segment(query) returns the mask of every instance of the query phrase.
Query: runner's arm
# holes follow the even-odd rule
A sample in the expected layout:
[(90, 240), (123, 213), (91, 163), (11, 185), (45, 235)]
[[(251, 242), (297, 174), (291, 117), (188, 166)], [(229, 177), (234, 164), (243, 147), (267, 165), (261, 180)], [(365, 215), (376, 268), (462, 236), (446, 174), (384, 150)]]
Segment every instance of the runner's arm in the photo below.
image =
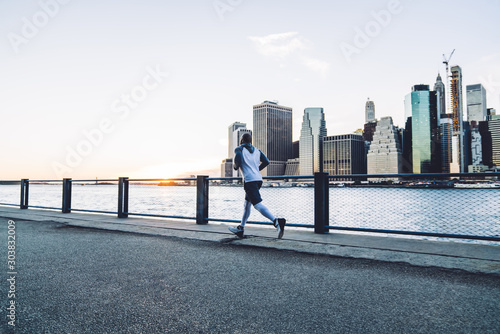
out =
[(259, 172), (268, 166), (270, 162), (268, 158), (261, 152), (260, 158), (261, 164), (259, 166)]
[(234, 170), (238, 170), (240, 168), (242, 161), (242, 151), (241, 147), (237, 147), (235, 150), (235, 156), (233, 166)]

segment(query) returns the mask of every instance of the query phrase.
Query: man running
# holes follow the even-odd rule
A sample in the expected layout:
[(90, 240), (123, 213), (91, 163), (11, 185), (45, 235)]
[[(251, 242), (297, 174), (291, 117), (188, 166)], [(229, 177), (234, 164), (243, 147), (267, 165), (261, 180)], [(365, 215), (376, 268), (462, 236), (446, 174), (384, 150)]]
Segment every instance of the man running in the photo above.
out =
[(260, 150), (252, 146), (252, 137), (250, 133), (246, 133), (241, 136), (240, 146), (235, 149), (234, 168), (236, 170), (241, 169), (244, 181), (244, 189), (246, 194), (245, 198), (244, 213), (240, 225), (236, 227), (228, 227), (231, 232), (242, 238), (244, 233), (244, 227), (250, 215), (251, 205), (265, 217), (272, 221), (274, 226), (278, 231), (278, 238), (282, 238), (286, 222), (285, 218), (276, 218), (263, 203), (259, 190), (261, 188), (263, 181), (260, 171), (269, 165), (269, 160)]

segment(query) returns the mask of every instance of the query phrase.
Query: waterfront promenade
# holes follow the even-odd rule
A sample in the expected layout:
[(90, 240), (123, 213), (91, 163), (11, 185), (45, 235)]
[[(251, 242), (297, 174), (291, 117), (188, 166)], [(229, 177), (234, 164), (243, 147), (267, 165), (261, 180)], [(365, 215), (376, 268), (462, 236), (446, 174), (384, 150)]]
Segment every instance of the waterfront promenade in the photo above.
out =
[[(193, 222), (135, 218), (119, 219), (112, 216), (34, 210), (0, 207), (1, 233), (7, 237), (7, 220), (16, 220), (17, 254), (17, 333), (312, 333), (498, 333), (500, 328), (500, 246), (335, 233), (320, 236), (309, 231), (287, 230), (283, 240), (276, 240), (274, 229), (251, 225), (247, 227), (248, 238), (240, 240), (229, 234), (226, 226), (217, 224), (197, 225)], [(8, 331), (4, 306), (1, 310), (2, 329)], [(7, 259), (6, 237), (0, 255)], [(8, 285), (2, 283), (1, 294), (6, 297)], [(2, 270), (1, 279), (6, 282), (6, 270)]]

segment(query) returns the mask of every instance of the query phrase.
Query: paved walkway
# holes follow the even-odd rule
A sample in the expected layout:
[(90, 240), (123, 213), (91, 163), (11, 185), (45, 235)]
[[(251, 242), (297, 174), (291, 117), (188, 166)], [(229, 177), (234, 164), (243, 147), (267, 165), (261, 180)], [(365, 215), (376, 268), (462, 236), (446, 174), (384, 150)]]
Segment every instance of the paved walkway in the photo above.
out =
[(222, 243), (228, 243), (241, 246), (280, 249), (312, 254), (321, 254), (340, 257), (367, 259), (390, 262), (401, 262), (424, 267), (435, 267), (464, 270), (470, 272), (500, 275), (500, 243), (496, 245), (477, 244), (469, 242), (450, 242), (399, 237), (379, 236), (332, 232), (322, 235), (316, 234), (309, 230), (288, 228), (282, 240), (276, 239), (276, 232), (272, 227), (250, 225), (246, 227), (246, 238), (240, 239), (233, 236), (227, 229), (227, 225), (212, 222), (206, 225), (197, 225), (194, 221), (184, 220), (174, 220), (143, 218), (132, 218), (120, 219), (110, 215), (86, 214), (76, 213), (64, 214), (56, 211), (40, 210), (21, 210), (17, 208), (0, 206), (0, 217), (15, 219), (38, 221), (52, 221), (74, 226), (156, 235), (160, 235)]
[[(234, 238), (219, 232), (202, 232), (168, 229), (180, 233), (197, 233), (217, 242), (112, 231), (69, 226), (46, 216), (47, 221), (29, 221), (15, 218), (16, 252), (16, 274), (13, 281), (5, 266), (0, 273), (0, 294), (4, 303), (0, 310), (0, 333), (28, 334), (49, 333), (95, 334), (114, 333), (187, 333), (213, 334), (218, 333), (291, 333), (429, 334), (469, 334), (500, 333), (500, 277), (496, 275), (473, 274), (463, 271), (418, 267), (405, 264), (317, 255), (247, 246), (227, 241)], [(248, 240), (268, 239), (270, 243), (293, 245), (291, 240), (276, 240), (266, 237), (253, 237)], [(0, 222), (0, 235), (8, 236), (8, 224)], [(7, 312), (15, 315), (15, 327), (8, 324)], [(16, 303), (13, 312), (5, 307), (7, 299)], [(0, 247), (0, 258), (7, 259), (7, 247)], [(295, 246), (306, 245), (311, 242), (295, 241)], [(15, 297), (7, 297), (9, 289), (15, 291)], [(66, 215), (65, 221), (72, 216), (82, 223), (76, 215)]]

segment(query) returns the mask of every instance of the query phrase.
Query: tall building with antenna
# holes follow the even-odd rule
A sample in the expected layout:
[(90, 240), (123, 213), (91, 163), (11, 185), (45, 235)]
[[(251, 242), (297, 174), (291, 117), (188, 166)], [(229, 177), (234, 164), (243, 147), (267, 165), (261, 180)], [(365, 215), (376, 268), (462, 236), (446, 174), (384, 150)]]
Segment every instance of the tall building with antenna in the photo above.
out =
[(372, 141), (375, 130), (377, 123), (377, 121), (375, 115), (375, 106), (374, 101), (370, 101), (369, 97), (365, 105), (365, 122), (363, 132), (363, 137), (365, 141), (370, 142)]
[(365, 105), (365, 123), (373, 122), (376, 121), (375, 114), (375, 108), (374, 101), (371, 101), (368, 97), (368, 99)]
[(434, 87), (434, 92), (435, 90), (438, 94), (438, 108), (441, 110), (437, 111), (442, 115), (442, 114), (446, 114), (446, 108), (445, 89), (445, 85), (442, 80), (442, 79), (439, 72)]

